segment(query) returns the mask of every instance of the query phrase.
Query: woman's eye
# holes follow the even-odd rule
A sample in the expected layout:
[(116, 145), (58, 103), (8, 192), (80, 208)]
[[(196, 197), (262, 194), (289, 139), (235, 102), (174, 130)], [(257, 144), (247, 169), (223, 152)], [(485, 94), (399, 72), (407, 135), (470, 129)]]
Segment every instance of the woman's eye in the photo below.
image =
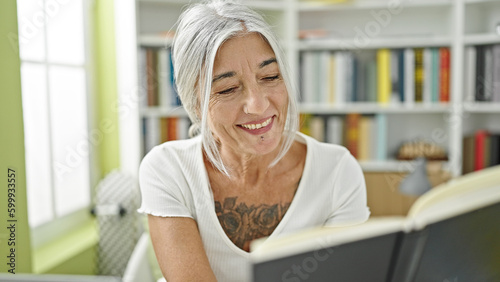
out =
[(280, 76), (278, 75), (273, 76), (265, 77), (264, 80), (269, 81), (273, 81), (279, 78)]
[(233, 88), (229, 88), (225, 90), (218, 92), (218, 94), (229, 94), (233, 92), (235, 92), (233, 91), (237, 88), (235, 87), (231, 87)]

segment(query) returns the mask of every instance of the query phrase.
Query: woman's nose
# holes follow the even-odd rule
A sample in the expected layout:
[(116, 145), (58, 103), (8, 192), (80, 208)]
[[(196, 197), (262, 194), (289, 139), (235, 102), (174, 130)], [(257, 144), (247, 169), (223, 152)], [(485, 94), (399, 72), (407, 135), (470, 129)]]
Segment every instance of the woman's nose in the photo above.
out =
[(257, 85), (251, 85), (246, 88), (246, 95), (245, 103), (244, 107), (245, 113), (250, 114), (258, 115), (264, 113), (267, 109), (269, 105), (269, 101), (267, 96), (265, 92)]

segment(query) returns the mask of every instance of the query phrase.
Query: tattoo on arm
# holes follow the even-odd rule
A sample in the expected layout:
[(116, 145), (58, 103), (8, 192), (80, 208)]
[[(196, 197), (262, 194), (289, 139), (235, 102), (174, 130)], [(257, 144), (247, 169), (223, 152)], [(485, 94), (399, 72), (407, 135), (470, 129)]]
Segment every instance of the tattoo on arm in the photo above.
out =
[(251, 240), (270, 235), (277, 226), (290, 206), (290, 203), (269, 205), (265, 204), (248, 206), (244, 203), (240, 203), (236, 204), (237, 197), (225, 198), (223, 204), (215, 200), (215, 209), (219, 220), (228, 237), (232, 240), (234, 244), (245, 250), (247, 245)]

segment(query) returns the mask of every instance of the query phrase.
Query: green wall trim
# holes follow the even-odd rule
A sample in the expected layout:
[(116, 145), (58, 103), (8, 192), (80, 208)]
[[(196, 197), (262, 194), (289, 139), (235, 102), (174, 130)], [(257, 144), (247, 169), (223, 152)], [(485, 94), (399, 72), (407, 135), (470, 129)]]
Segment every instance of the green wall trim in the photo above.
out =
[[(0, 213), (0, 272), (4, 272), (27, 273), (31, 272), (31, 260), (30, 231), (28, 223), (27, 206), (24, 137), (19, 51), (18, 40), (18, 29), (16, 0), (1, 1), (0, 8), (0, 130), (0, 205)], [(12, 216), (7, 210), (9, 198), (11, 199)], [(8, 194), (9, 184), (15, 184), (14, 190), (11, 190), (12, 194)], [(12, 169), (16, 172), (8, 175), (8, 169)]]
[(72, 274), (91, 275), (96, 274), (96, 250), (98, 242), (98, 234), (95, 220), (88, 221), (79, 228), (60, 238), (39, 248), (34, 250), (33, 255), (33, 272), (39, 274), (51, 273), (54, 274)]
[(101, 176), (104, 176), (114, 169), (119, 168), (120, 163), (119, 154), (119, 140), (117, 102), (117, 83), (116, 60), (114, 17), (114, 0), (97, 0), (94, 7), (93, 16), (94, 20), (93, 25), (93, 32), (95, 71), (94, 77), (95, 85), (95, 101), (96, 119), (97, 123), (93, 126), (103, 134), (103, 138), (98, 147), (99, 161)]
[[(7, 0), (0, 3), (0, 82), (0, 169), (0, 206), (5, 207), (9, 198), (7, 189), (8, 179), (8, 167), (16, 170), (15, 180), (16, 184), (15, 199), (16, 210), (15, 217), (15, 254), (16, 258), (15, 273), (50, 273), (95, 274), (95, 252), (98, 239), (94, 223), (90, 222), (56, 242), (48, 244), (32, 252), (30, 238), (30, 231), (28, 223), (26, 187), (24, 139), (18, 35), (17, 9), (15, 0)], [(92, 90), (94, 98), (94, 119), (93, 130), (97, 130), (104, 136), (97, 145), (101, 176), (119, 167), (119, 138), (118, 129), (116, 69), (114, 32), (114, 0), (96, 0), (93, 12), (93, 59), (95, 63), (93, 78), (96, 87)], [(0, 272), (6, 272), (10, 269), (7, 264), (10, 253), (9, 239), (11, 232), (5, 227), (0, 229)], [(0, 226), (6, 225), (9, 216), (6, 211), (0, 211)]]

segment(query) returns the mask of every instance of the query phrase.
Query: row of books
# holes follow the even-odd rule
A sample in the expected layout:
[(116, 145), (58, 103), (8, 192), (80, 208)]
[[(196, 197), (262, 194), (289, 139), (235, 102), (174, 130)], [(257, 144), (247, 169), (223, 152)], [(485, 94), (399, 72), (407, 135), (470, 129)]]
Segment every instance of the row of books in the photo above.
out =
[(173, 140), (186, 139), (188, 138), (188, 131), (191, 124), (189, 118), (185, 117), (147, 117), (142, 119), (143, 135), (143, 143), (144, 155), (148, 152), (155, 146), (165, 142)]
[(493, 45), (467, 46), (465, 52), (465, 66), (464, 70), (465, 74), (465, 100), (471, 102), (479, 101), (494, 102), (500, 102), (500, 44)]
[(171, 57), (171, 48), (163, 48), (141, 47), (138, 54), (139, 78), (139, 84), (141, 93), (145, 99), (141, 99), (141, 106), (145, 107), (162, 106), (160, 107), (178, 106), (181, 104), (177, 94), (173, 72), (173, 67)]
[(463, 138), (463, 174), (464, 174), (500, 164), (500, 133), (493, 133), (483, 129), (482, 130), (478, 130), (472, 134), (468, 135)]
[(387, 49), (356, 51), (305, 51), (301, 53), (301, 94), (300, 99), (302, 103), (340, 104), (350, 102), (406, 103), (411, 105), (415, 103), (429, 103), (448, 102), (450, 98), (450, 50), (446, 47), (439, 48), (421, 48)]
[(355, 113), (351, 113), (344, 116), (326, 116), (306, 114), (301, 114), (300, 131), (305, 134), (313, 137), (319, 141), (331, 143), (345, 146), (351, 153), (355, 157), (360, 161), (367, 160), (378, 160), (380, 161), (387, 160), (387, 117), (383, 114), (378, 114), (370, 116), (366, 116)]

